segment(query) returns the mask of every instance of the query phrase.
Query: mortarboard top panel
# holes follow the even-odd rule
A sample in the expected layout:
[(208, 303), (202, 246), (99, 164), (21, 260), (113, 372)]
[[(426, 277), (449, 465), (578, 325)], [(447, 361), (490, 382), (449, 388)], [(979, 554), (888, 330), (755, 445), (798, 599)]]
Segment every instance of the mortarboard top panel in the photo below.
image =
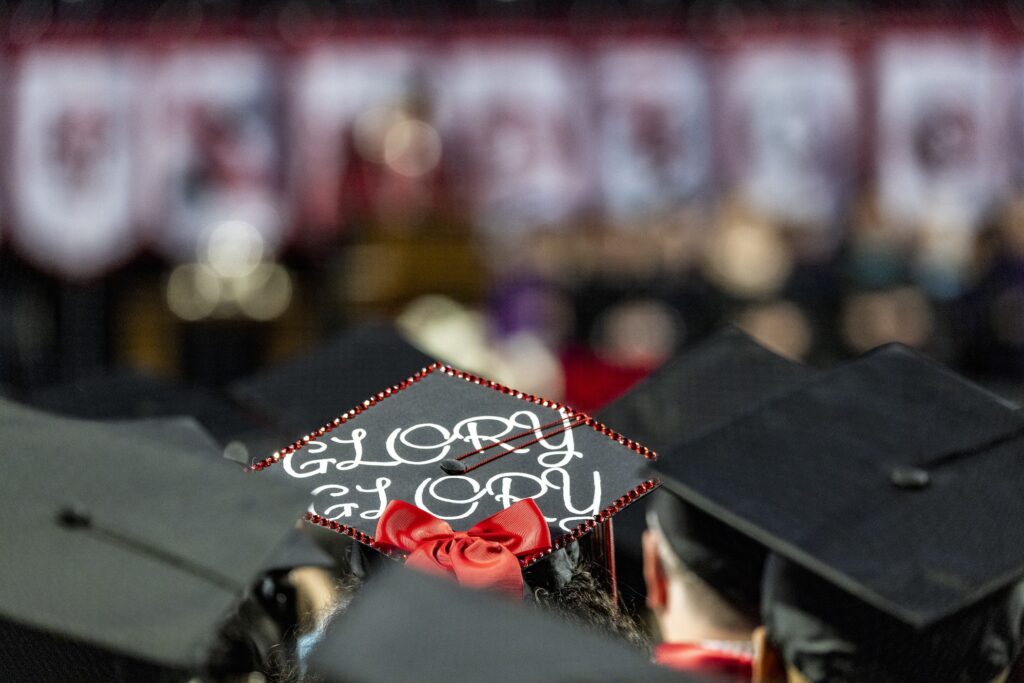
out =
[[(643, 464), (656, 456), (654, 452), (601, 425), (593, 418), (551, 401), (530, 396), (436, 362), (375, 396), (302, 439), (253, 466), (278, 478), (297, 480), (306, 485), (311, 504), (307, 519), (373, 545), (377, 521), (388, 502), (402, 499), (448, 522), (456, 529), (467, 529), (521, 499), (532, 498), (546, 517), (555, 550), (580, 537), (658, 485), (645, 477)], [(525, 567), (540, 557), (526, 558)]]
[(653, 666), (642, 653), (622, 643), (574, 627), (551, 614), (486, 593), (468, 590), (400, 567), (391, 567), (369, 581), (347, 610), (330, 623), (321, 642), (311, 655), (311, 669), (329, 679), (357, 683), (383, 683), (393, 681), (513, 681), (520, 683), (559, 681), (694, 681), (690, 677)]
[[(158, 441), (165, 446), (188, 451), (191, 455), (198, 455), (210, 458), (221, 458), (223, 449), (195, 418), (188, 416), (176, 416), (102, 421), (122, 436)], [(266, 571), (285, 570), (301, 566), (313, 566), (328, 567), (333, 565), (333, 560), (320, 549), (303, 529), (295, 529), (269, 560), (265, 567)], [(16, 403), (6, 402), (5, 406), (12, 411), (16, 408)], [(33, 411), (39, 418), (48, 414), (37, 411)], [(56, 419), (51, 414), (47, 419)]]
[(682, 352), (596, 414), (599, 419), (661, 453), (717, 422), (735, 417), (756, 403), (794, 388), (814, 375), (813, 369), (782, 357), (765, 348), (739, 328), (729, 326)]
[(0, 405), (0, 434), (5, 444), (0, 481), (0, 545), (4, 550), (4, 562), (0, 564), (0, 619), (140, 660), (184, 670), (201, 667), (224, 620), (291, 532), (305, 505), (305, 491), (247, 476), (226, 461), (210, 459), (100, 423), (54, 417), (4, 401)]
[(365, 325), (344, 333), (325, 344), (296, 358), (233, 383), (229, 391), (241, 402), (272, 416), (278, 416), (287, 428), (299, 430), (307, 429), (309, 425), (326, 423), (382, 388), (397, 383), (433, 360), (407, 341), (392, 324), (377, 323)]
[[(604, 423), (627, 434), (666, 457), (672, 448), (713, 424), (736, 417), (760, 402), (792, 389), (814, 376), (813, 369), (784, 358), (766, 349), (737, 327), (730, 326), (683, 351), (625, 394), (598, 412), (596, 416)], [(644, 595), (641, 536), (647, 525), (645, 517), (647, 501), (622, 511), (614, 520), (616, 567), (622, 595), (627, 600)]]
[(923, 628), (970, 605), (1024, 574), (1024, 461), (1019, 456), (1024, 417), (995, 396), (907, 348), (891, 344), (837, 369), (728, 423), (700, 434), (653, 467), (677, 495), (870, 605), (916, 628)]

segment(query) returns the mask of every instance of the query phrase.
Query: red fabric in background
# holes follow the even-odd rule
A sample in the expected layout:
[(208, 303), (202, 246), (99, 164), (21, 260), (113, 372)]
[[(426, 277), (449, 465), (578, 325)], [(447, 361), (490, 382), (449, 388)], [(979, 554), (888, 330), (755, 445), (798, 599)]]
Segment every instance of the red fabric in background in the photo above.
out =
[(601, 408), (625, 392), (651, 372), (652, 368), (624, 366), (611, 363), (601, 358), (588, 348), (577, 346), (566, 351), (561, 358), (565, 385), (565, 403), (575, 409), (590, 412)]

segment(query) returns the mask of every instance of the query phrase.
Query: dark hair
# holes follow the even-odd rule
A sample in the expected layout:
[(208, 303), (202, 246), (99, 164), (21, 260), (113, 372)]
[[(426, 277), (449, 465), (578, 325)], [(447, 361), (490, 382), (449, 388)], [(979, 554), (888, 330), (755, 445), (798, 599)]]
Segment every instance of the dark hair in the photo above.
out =
[(1024, 624), (1024, 581), (956, 614), (919, 631), (857, 600), (807, 571), (772, 555), (766, 570), (764, 618), (769, 637), (787, 663), (797, 669), (812, 683), (893, 683), (910, 680), (926, 680), (932, 683), (986, 682), (992, 680), (1010, 668), (1019, 653)]
[[(617, 638), (645, 651), (650, 649), (649, 637), (638, 621), (620, 609), (598, 576), (604, 569), (590, 560), (580, 558), (579, 550), (573, 545), (555, 552), (533, 566), (526, 574), (527, 604), (552, 613), (582, 628)], [(357, 558), (336, 579), (341, 599), (325, 623), (343, 614), (352, 595), (358, 591), (364, 579), (373, 575), (373, 565), (380, 561), (391, 562), (375, 551), (364, 552), (360, 546), (354, 545), (353, 557)], [(300, 662), (294, 660), (271, 677), (275, 683), (292, 683), (300, 680), (304, 683), (319, 683), (320, 679), (308, 672), (302, 674)]]
[(569, 581), (556, 589), (534, 588), (532, 592), (534, 604), (588, 630), (600, 632), (619, 638), (640, 649), (650, 650), (650, 641), (645, 631), (635, 618), (621, 610), (596, 577), (593, 571), (583, 563), (575, 568)]

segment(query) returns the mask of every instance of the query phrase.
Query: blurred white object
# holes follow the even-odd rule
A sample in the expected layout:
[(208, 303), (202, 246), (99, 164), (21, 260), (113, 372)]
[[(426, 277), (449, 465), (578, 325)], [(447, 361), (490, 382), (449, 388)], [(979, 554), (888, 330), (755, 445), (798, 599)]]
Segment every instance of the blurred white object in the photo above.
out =
[(670, 211), (709, 188), (712, 175), (711, 115), (709, 86), (703, 60), (693, 51), (674, 43), (645, 41), (637, 44), (615, 43), (604, 46), (596, 59), (593, 75), (598, 90), (600, 170), (601, 197), (606, 210), (622, 227), (643, 225), (627, 219)]
[(942, 207), (944, 230), (971, 230), (997, 193), (1006, 188), (1008, 172), (1005, 113), (1008, 105), (1005, 65), (995, 47), (985, 39), (933, 35), (925, 37), (895, 36), (880, 44), (876, 61), (878, 89), (878, 129), (876, 153), (878, 195), (883, 218), (909, 229), (936, 220), (935, 207)]
[(491, 42), (469, 41), (455, 45), (437, 78), (438, 103), (437, 118), (446, 147), (455, 147), (467, 156), (453, 160), (451, 165), (474, 208), (479, 224), (493, 236), (514, 239), (524, 230), (565, 220), (581, 207), (591, 189), (592, 176), (587, 156), (588, 134), (588, 109), (581, 69), (573, 52), (553, 42), (507, 40)]
[(35, 47), (24, 52), (17, 66), (14, 87), (14, 124), (11, 186), (14, 214), (14, 241), (27, 258), (41, 267), (75, 279), (93, 277), (131, 255), (139, 242), (132, 215), (136, 173), (130, 117), (136, 104), (138, 74), (127, 54), (103, 48)]
[[(302, 209), (306, 218), (317, 226), (333, 226), (343, 219), (341, 190), (345, 170), (361, 156), (374, 163), (384, 163), (386, 138), (391, 130), (404, 119), (399, 108), (410, 95), (416, 72), (427, 64), (427, 55), (416, 45), (378, 43), (346, 44), (342, 46), (324, 46), (313, 49), (299, 59), (295, 70), (296, 82), (292, 104), (293, 134), (298, 145), (293, 168)], [(399, 153), (401, 130), (392, 141), (392, 155), (399, 160), (399, 167), (408, 170), (408, 158)], [(424, 172), (421, 160), (412, 170)], [(434, 153), (440, 156), (439, 138)]]
[(283, 314), (291, 303), (293, 288), (291, 275), (282, 265), (264, 260), (265, 248), (263, 237), (255, 227), (243, 221), (227, 221), (211, 226), (198, 249), (196, 262), (179, 265), (169, 275), (165, 291), (168, 308), (183, 320), (194, 321), (210, 318), (244, 317), (259, 321), (273, 320)]
[(439, 295), (425, 295), (411, 302), (397, 318), (396, 323), (409, 341), (430, 355), (449, 363), (461, 370), (478, 374), (507, 386), (555, 400), (562, 398), (564, 391), (564, 383), (559, 360), (535, 334), (527, 332), (516, 333), (504, 339), (495, 340), (490, 337), (486, 316), (467, 308), (450, 298)]
[(854, 176), (858, 135), (858, 107), (856, 74), (849, 54), (836, 44), (803, 42), (788, 44), (747, 44), (726, 60), (723, 69), (723, 102), (718, 135), (725, 154), (728, 178), (751, 208), (767, 215), (770, 219), (810, 227), (829, 228), (842, 208)]
[(139, 211), (158, 249), (174, 260), (191, 260), (211, 224), (235, 220), (245, 221), (259, 230), (268, 251), (274, 252), (283, 239), (288, 222), (283, 189), (283, 157), (276, 113), (275, 71), (269, 58), (251, 46), (186, 47), (150, 62), (142, 124), (142, 150), (145, 161)]
[(615, 365), (638, 368), (655, 368), (670, 359), (678, 344), (682, 324), (677, 313), (663, 303), (655, 300), (634, 300), (616, 304), (607, 309), (594, 325), (594, 339), (592, 345), (599, 356)]

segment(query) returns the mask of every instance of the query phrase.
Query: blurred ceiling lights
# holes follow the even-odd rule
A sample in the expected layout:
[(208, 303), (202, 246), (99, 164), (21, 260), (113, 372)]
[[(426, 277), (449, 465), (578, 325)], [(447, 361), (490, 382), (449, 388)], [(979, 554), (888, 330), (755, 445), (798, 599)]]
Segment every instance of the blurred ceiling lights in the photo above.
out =
[(255, 227), (243, 221), (226, 221), (213, 226), (203, 243), (197, 262), (179, 265), (170, 273), (165, 290), (167, 305), (174, 314), (185, 321), (196, 321), (213, 318), (219, 319), (244, 318), (259, 321), (273, 320), (284, 313), (291, 302), (293, 289), (291, 276), (282, 265), (265, 260), (266, 247), (263, 237)]

